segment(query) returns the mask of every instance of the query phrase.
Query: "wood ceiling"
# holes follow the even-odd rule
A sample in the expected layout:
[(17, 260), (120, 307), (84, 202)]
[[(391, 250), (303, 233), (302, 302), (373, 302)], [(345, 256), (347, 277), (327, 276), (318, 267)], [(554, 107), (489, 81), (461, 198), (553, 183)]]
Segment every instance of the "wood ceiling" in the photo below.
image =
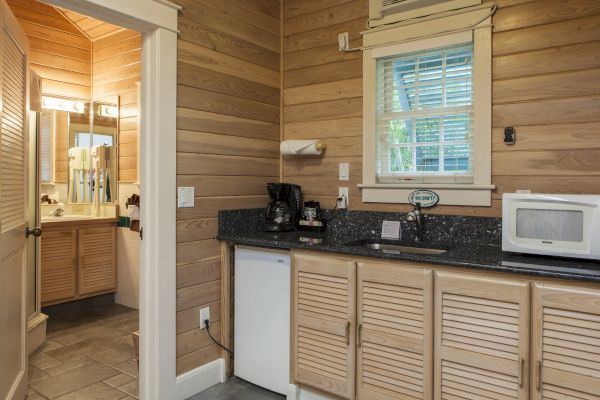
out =
[(125, 29), (94, 18), (82, 15), (75, 12), (58, 8), (56, 9), (60, 12), (70, 21), (86, 36), (91, 40), (94, 41), (118, 32)]

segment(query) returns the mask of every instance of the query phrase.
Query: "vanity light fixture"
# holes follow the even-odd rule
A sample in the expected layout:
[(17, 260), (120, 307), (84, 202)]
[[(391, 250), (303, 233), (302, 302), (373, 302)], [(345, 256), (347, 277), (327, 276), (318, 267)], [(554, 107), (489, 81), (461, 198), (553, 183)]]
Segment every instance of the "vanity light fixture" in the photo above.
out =
[(98, 112), (99, 116), (110, 117), (117, 117), (118, 115), (118, 108), (115, 106), (105, 105), (101, 105)]
[(43, 108), (76, 113), (82, 113), (85, 111), (85, 107), (84, 102), (80, 101), (54, 97), (42, 96), (42, 104)]

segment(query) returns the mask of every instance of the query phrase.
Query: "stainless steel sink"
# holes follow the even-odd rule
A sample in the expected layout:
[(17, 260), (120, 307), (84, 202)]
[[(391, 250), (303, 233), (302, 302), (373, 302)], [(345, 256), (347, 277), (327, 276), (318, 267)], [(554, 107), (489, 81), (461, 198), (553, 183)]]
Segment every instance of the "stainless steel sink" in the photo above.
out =
[(351, 242), (344, 244), (350, 246), (360, 246), (375, 250), (379, 250), (385, 253), (397, 254), (404, 253), (422, 254), (431, 255), (437, 255), (445, 253), (450, 249), (447, 248), (435, 247), (426, 247), (426, 245), (418, 246), (407, 245), (406, 243), (400, 244), (396, 244), (383, 241), (371, 240), (363, 240), (359, 241)]

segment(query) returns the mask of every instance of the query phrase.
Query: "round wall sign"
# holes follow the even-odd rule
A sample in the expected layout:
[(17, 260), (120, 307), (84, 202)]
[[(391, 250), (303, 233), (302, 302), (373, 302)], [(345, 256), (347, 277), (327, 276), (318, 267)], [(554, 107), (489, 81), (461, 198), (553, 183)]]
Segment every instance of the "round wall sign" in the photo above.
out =
[(438, 194), (430, 190), (415, 190), (408, 196), (408, 200), (412, 205), (416, 205), (416, 203), (420, 203), (421, 208), (427, 208), (434, 207), (439, 202), (439, 198)]

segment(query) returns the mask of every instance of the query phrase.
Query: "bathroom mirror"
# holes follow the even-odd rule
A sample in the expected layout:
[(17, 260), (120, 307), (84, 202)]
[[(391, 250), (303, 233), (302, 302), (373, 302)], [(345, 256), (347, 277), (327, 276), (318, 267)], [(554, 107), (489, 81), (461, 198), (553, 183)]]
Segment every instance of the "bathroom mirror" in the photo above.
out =
[(115, 97), (106, 101), (86, 102), (64, 99), (43, 99), (44, 108), (40, 116), (40, 148), (41, 182), (64, 186), (67, 203), (93, 203), (98, 205), (118, 202), (117, 190), (119, 111), (119, 98)]

